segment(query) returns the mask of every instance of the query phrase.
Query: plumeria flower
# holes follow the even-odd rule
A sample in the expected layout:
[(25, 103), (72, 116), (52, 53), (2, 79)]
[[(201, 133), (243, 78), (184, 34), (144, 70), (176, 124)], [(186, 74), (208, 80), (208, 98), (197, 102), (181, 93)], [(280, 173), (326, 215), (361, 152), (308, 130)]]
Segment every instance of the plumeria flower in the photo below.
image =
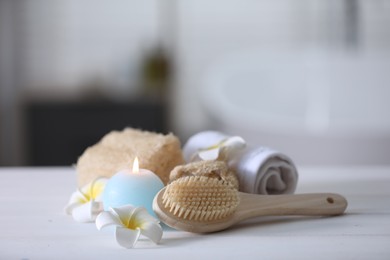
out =
[(205, 160), (223, 160), (227, 161), (233, 158), (239, 152), (245, 148), (246, 144), (245, 140), (242, 138), (238, 136), (233, 136), (223, 140), (216, 144), (203, 149), (200, 149), (197, 155), (200, 159)]
[(131, 205), (126, 205), (116, 208), (112, 208), (108, 211), (104, 211), (99, 214), (96, 219), (96, 224), (98, 231), (105, 227), (113, 225), (116, 226), (116, 240), (122, 247), (131, 248), (135, 245), (141, 234), (157, 244), (161, 240), (163, 232), (162, 228), (159, 223), (159, 221), (149, 214), (145, 208), (141, 207), (135, 207)]
[(96, 217), (103, 209), (101, 198), (106, 184), (108, 180), (107, 178), (98, 178), (79, 189), (72, 194), (70, 200), (65, 208), (65, 212), (70, 215), (72, 215), (73, 219), (79, 222), (93, 222), (96, 218)]

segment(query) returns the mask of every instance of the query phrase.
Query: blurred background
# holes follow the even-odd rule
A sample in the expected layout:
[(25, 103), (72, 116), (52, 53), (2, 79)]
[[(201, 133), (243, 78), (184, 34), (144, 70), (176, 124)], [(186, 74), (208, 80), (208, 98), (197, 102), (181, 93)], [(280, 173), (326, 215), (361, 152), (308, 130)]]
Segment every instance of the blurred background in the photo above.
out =
[(390, 0), (215, 0), (211, 1), (187, 0), (82, 0), (0, 0), (0, 166), (37, 165), (73, 165), (86, 147), (95, 143), (107, 132), (128, 126), (166, 133), (173, 132), (184, 143), (191, 135), (203, 130), (212, 129), (243, 136), (251, 145), (265, 145), (279, 150), (290, 156), (299, 165), (337, 165), (390, 164)]

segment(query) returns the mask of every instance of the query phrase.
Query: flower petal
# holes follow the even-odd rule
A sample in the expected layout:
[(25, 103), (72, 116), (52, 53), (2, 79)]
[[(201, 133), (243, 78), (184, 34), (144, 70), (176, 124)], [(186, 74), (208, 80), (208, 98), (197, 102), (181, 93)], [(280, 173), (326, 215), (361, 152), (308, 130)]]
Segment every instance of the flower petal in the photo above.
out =
[(64, 209), (67, 214), (71, 215), (74, 208), (79, 206), (87, 202), (88, 200), (80, 190), (76, 190), (78, 191), (73, 192), (70, 199), (69, 200), (68, 204), (66, 205)]
[(233, 149), (237, 149), (241, 150), (241, 149), (245, 148), (246, 144), (245, 140), (242, 137), (238, 136), (234, 136), (229, 138), (221, 145), (225, 147), (231, 147)]
[(218, 156), (218, 159), (227, 160), (229, 160), (236, 156), (238, 152), (239, 152), (245, 148), (246, 144), (245, 140), (242, 138), (238, 136), (234, 136), (229, 138), (223, 143)]
[(134, 230), (121, 227), (120, 226), (116, 228), (116, 239), (120, 246), (127, 248), (133, 248), (138, 239), (141, 233), (139, 229)]
[(154, 222), (145, 222), (147, 223), (142, 223), (140, 227), (141, 229), (141, 234), (147, 237), (155, 243), (157, 244), (161, 239), (163, 234), (163, 232), (162, 228), (158, 223)]
[(64, 210), (66, 214), (71, 215), (72, 215), (72, 213), (73, 209), (82, 205), (84, 204), (77, 202), (73, 202), (75, 203), (67, 203), (69, 204), (65, 206)]
[(116, 225), (116, 239), (119, 244), (125, 248), (129, 248), (133, 247), (141, 234), (145, 235), (148, 238), (157, 244), (161, 240), (163, 231), (159, 224), (159, 220), (150, 215), (144, 207), (135, 207), (131, 205), (126, 205), (116, 208), (110, 208), (110, 211), (105, 211), (99, 214), (96, 219), (96, 225), (99, 230), (104, 227), (111, 225)]
[(132, 205), (128, 204), (119, 207), (111, 208), (110, 211), (114, 214), (116, 214), (118, 218), (122, 223), (126, 228), (129, 224), (134, 213), (138, 209)]
[(94, 220), (93, 216), (92, 215), (92, 204), (90, 201), (89, 203), (85, 203), (80, 205), (77, 207), (73, 208), (72, 213), (72, 215), (73, 219), (79, 222), (90, 222)]
[(114, 225), (119, 226), (123, 226), (123, 225), (117, 215), (112, 213), (113, 212), (106, 211), (102, 211), (96, 218), (96, 219), (95, 223), (98, 230), (100, 230), (105, 227), (107, 226)]
[(224, 160), (228, 160), (235, 156), (237, 152), (245, 148), (246, 144), (245, 140), (241, 137), (237, 136), (233, 136), (226, 139), (218, 143), (201, 150), (198, 153), (198, 157), (203, 160), (218, 160), (216, 159)]
[(103, 192), (106, 184), (108, 180), (107, 178), (99, 177), (97, 178), (91, 182), (83, 186), (80, 190), (80, 191), (87, 199), (88, 200), (95, 199), (100, 196)]
[(218, 147), (216, 148), (204, 150), (198, 152), (198, 156), (203, 160), (214, 160), (218, 158), (220, 148)]
[(100, 178), (95, 179), (91, 184), (90, 194), (91, 198), (96, 200), (97, 201), (101, 201), (102, 199), (103, 192), (107, 182), (108, 182), (108, 178), (98, 177)]

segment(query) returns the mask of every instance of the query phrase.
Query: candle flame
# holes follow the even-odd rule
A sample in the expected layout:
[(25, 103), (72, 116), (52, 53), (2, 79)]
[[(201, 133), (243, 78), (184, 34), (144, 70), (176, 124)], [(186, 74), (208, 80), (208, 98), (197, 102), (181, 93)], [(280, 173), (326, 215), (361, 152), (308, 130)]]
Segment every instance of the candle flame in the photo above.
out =
[(135, 157), (133, 164), (133, 173), (138, 173), (139, 171), (139, 164), (138, 157)]

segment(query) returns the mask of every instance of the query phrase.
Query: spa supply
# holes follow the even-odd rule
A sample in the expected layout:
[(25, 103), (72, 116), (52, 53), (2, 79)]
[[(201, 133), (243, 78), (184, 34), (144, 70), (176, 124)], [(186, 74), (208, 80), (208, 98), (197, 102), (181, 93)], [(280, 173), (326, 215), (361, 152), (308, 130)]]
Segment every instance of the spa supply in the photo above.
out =
[(231, 184), (234, 188), (238, 190), (239, 185), (237, 177), (235, 172), (229, 168), (226, 162), (222, 161), (196, 161), (198, 162), (193, 162), (183, 165), (176, 166), (172, 171), (170, 175), (170, 180), (171, 182), (180, 178), (187, 176), (204, 176), (212, 178), (215, 178), (219, 180), (223, 180)]
[(169, 212), (185, 220), (204, 222), (222, 219), (234, 213), (239, 203), (239, 197), (237, 191), (228, 182), (215, 178), (211, 178), (204, 176), (189, 176), (178, 179), (167, 186), (162, 197), (162, 202), (165, 209), (169, 209)]
[(144, 207), (151, 215), (155, 215), (152, 209), (152, 203), (155, 196), (164, 186), (159, 177), (152, 172), (146, 169), (139, 169), (138, 159), (136, 156), (132, 168), (123, 169), (108, 180), (102, 198), (104, 208), (107, 212), (111, 208), (117, 208), (129, 204), (138, 207)]
[(164, 184), (168, 184), (170, 171), (176, 166), (184, 163), (179, 139), (172, 134), (165, 135), (131, 128), (127, 128), (122, 131), (113, 131), (104, 136), (98, 143), (86, 149), (79, 159), (76, 166), (78, 182), (78, 186), (82, 186), (90, 182), (99, 176), (110, 177), (120, 170), (129, 166), (137, 155), (139, 158), (139, 163), (141, 168), (149, 170), (157, 174)]
[(133, 248), (141, 235), (146, 237), (157, 244), (161, 240), (163, 233), (162, 228), (159, 223), (160, 221), (149, 215), (146, 209), (142, 207), (135, 207), (131, 205), (125, 205), (117, 208), (111, 208), (107, 211), (104, 211), (99, 214), (96, 219), (96, 226), (98, 230), (108, 226), (115, 226), (115, 238), (119, 245), (126, 248)]
[(90, 183), (80, 188), (73, 192), (68, 203), (64, 209), (67, 214), (72, 216), (75, 221), (82, 222), (91, 222), (95, 221), (97, 215), (103, 210), (102, 195), (108, 180), (107, 178), (97, 178)]
[[(258, 194), (290, 194), (295, 192), (298, 179), (298, 172), (292, 160), (285, 154), (270, 148), (264, 147), (252, 147), (249, 143), (246, 148), (237, 145), (233, 145), (236, 151), (240, 148), (242, 148), (240, 152), (230, 153), (230, 157), (227, 162), (230, 168), (236, 171), (237, 177), (240, 184), (239, 190), (243, 192)], [(195, 134), (185, 144), (183, 148), (184, 157), (187, 162), (193, 160), (198, 160), (202, 158), (201, 153), (212, 150), (213, 147), (230, 146), (228, 140), (237, 140), (231, 143), (238, 143), (237, 137), (233, 137), (217, 131), (206, 131)]]
[(236, 163), (232, 166), (237, 171), (237, 175), (240, 185), (239, 191), (248, 193), (269, 195), (286, 194), (291, 194), (295, 192), (298, 180), (298, 173), (294, 164), (290, 158), (284, 154), (266, 147), (259, 147), (246, 150), (239, 158)]
[(189, 138), (187, 142), (183, 145), (183, 155), (186, 162), (198, 161), (199, 160), (223, 160), (228, 161), (234, 159), (239, 152), (243, 150), (246, 146), (246, 142), (242, 137), (236, 136), (229, 136), (219, 132), (215, 131), (204, 131), (196, 134)]
[(153, 205), (153, 209), (162, 222), (173, 228), (185, 231), (199, 233), (205, 233), (218, 231), (226, 229), (240, 221), (251, 218), (260, 216), (279, 215), (303, 215), (324, 216), (339, 215), (343, 213), (347, 206), (347, 201), (343, 196), (331, 193), (321, 193), (290, 195), (257, 195), (238, 192), (223, 180), (212, 179), (204, 176), (187, 176), (179, 179), (173, 182), (159, 192), (154, 199)]

